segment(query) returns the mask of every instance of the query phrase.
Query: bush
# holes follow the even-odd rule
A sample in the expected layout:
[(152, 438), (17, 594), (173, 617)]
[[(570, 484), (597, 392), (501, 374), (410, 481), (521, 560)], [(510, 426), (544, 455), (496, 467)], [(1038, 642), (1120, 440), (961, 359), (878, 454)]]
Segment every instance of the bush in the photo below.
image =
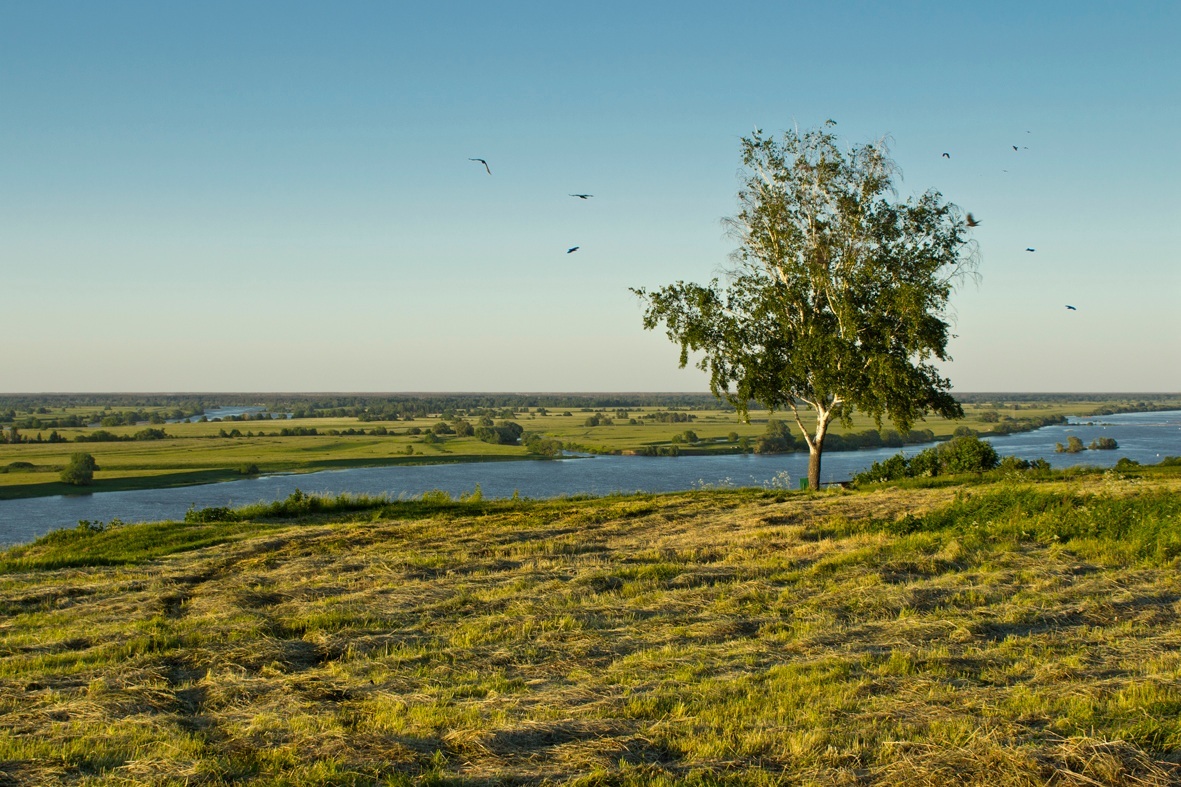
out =
[(551, 457), (560, 455), (563, 449), (563, 445), (561, 441), (553, 438), (546, 438), (538, 434), (531, 434), (527, 433), (524, 438), (523, 442), (529, 454)]
[(93, 457), (89, 453), (79, 452), (72, 455), (68, 464), (62, 471), (60, 477), (61, 481), (68, 484), (82, 486), (92, 484), (94, 472), (99, 469)]
[(997, 469), (1006, 474), (1028, 470), (1031, 466), (1029, 461), (1013, 456), (1005, 456), (998, 465)]
[(1065, 446), (1061, 443), (1057, 443), (1055, 450), (1059, 453), (1078, 453), (1086, 449), (1080, 438), (1076, 436), (1070, 436)]
[(756, 444), (755, 451), (761, 454), (766, 453), (770, 454), (792, 452), (800, 449), (799, 443), (790, 430), (787, 424), (776, 419), (769, 419), (765, 431)]
[(949, 474), (982, 473), (1000, 466), (1007, 470), (1024, 470), (1033, 467), (1030, 463), (1010, 456), (1001, 464), (995, 450), (989, 443), (974, 436), (961, 436), (935, 447), (923, 451), (908, 459), (900, 453), (880, 463), (876, 462), (868, 469), (854, 476), (854, 483), (877, 483), (909, 477), (930, 477)]
[(1089, 449), (1094, 450), (1113, 450), (1118, 448), (1118, 444), (1115, 439), (1108, 437), (1103, 437), (1094, 440), (1089, 444)]
[(940, 472), (948, 474), (973, 473), (981, 473), (995, 468), (1000, 460), (992, 445), (974, 436), (960, 436), (936, 448), (940, 462)]
[(516, 445), (524, 432), (523, 427), (512, 421), (502, 421), (494, 426), (490, 425), (481, 425), (474, 430), (474, 436), (481, 441), (493, 444)]

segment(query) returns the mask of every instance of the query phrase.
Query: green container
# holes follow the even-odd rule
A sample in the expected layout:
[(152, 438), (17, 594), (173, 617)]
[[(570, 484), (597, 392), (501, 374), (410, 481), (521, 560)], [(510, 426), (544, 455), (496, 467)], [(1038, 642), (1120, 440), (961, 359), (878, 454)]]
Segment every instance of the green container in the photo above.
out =
[(799, 481), (799, 489), (804, 490), (809, 488), (808, 478), (800, 478)]

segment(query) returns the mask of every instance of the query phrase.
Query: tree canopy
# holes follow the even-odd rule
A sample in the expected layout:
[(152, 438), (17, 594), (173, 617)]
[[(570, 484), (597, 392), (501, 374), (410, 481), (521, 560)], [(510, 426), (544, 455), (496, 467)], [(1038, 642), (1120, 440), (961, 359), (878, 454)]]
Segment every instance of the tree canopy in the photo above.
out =
[[(644, 327), (651, 330), (663, 323), (671, 340), (681, 346), (680, 365), (687, 366), (691, 353), (701, 353), (697, 366), (709, 374), (713, 395), (728, 399), (744, 417), (752, 401), (774, 410), (790, 410), (810, 450), (809, 481), (817, 489), (825, 432), (834, 417), (847, 424), (855, 410), (871, 415), (880, 427), (886, 417), (903, 433), (927, 412), (958, 418), (963, 413), (933, 362), (948, 359), (948, 301), (957, 283), (976, 273), (976, 248), (961, 210), (933, 190), (903, 201), (896, 200), (894, 182), (899, 173), (883, 140), (842, 150), (830, 123), (807, 132), (788, 131), (778, 140), (758, 130), (741, 141), (743, 170), (738, 213), (726, 222), (738, 244), (723, 286), (716, 277), (707, 286), (679, 281), (654, 291), (634, 289), (645, 303)], [(802, 424), (801, 406), (813, 409), (817, 423), (811, 432)]]
[(68, 484), (83, 486), (90, 485), (93, 480), (94, 472), (99, 469), (92, 455), (84, 452), (77, 452), (72, 454), (68, 463), (60, 474), (61, 481)]

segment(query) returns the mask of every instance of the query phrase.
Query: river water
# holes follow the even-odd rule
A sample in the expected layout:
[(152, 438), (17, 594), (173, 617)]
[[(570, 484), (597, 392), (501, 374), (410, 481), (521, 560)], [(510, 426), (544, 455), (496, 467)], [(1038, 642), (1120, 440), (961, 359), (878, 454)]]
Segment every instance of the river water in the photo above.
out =
[[(807, 453), (776, 455), (742, 455), (661, 457), (609, 456), (547, 460), (365, 468), (267, 476), (202, 486), (85, 494), (0, 501), (0, 545), (22, 544), (56, 528), (75, 526), (79, 520), (139, 522), (182, 519), (188, 507), (234, 506), (285, 498), (297, 488), (309, 493), (350, 493), (412, 497), (437, 488), (456, 496), (473, 491), (478, 483), (485, 497), (504, 498), (516, 494), (529, 498), (642, 491), (657, 492), (728, 486), (795, 488), (807, 472)], [(1043, 458), (1056, 468), (1080, 465), (1111, 467), (1123, 456), (1145, 464), (1158, 463), (1163, 456), (1181, 456), (1181, 410), (1075, 419), (1070, 424), (1048, 427), (1032, 432), (989, 439), (1000, 454), (1030, 459)], [(826, 482), (845, 481), (874, 462), (893, 456), (899, 449), (825, 453), (821, 479)], [(1118, 450), (1060, 454), (1053, 449), (1073, 435), (1087, 444), (1098, 437), (1112, 437), (1120, 444)], [(910, 446), (903, 451), (909, 456), (930, 446)]]

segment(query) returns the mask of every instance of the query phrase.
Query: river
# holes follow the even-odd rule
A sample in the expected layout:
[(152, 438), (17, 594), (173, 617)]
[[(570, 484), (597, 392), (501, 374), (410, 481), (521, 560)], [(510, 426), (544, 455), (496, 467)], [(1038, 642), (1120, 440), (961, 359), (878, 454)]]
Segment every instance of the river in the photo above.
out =
[[(728, 486), (795, 488), (807, 472), (807, 454), (743, 455), (660, 457), (606, 456), (550, 460), (359, 468), (300, 474), (272, 475), (202, 486), (85, 494), (0, 501), (0, 545), (22, 544), (56, 528), (75, 526), (79, 520), (137, 522), (181, 519), (189, 507), (233, 506), (284, 498), (297, 488), (309, 493), (352, 493), (412, 497), (437, 488), (455, 495), (472, 492), (478, 484), (486, 497), (546, 498), (567, 495), (644, 491), (657, 492)], [(989, 439), (1000, 454), (1045, 459), (1055, 468), (1082, 465), (1111, 467), (1123, 456), (1149, 465), (1166, 455), (1181, 456), (1181, 410), (1072, 419), (1072, 423)], [(824, 454), (822, 481), (843, 481), (872, 464), (899, 452), (896, 448)], [(1073, 434), (1087, 444), (1098, 437), (1112, 437), (1120, 444), (1117, 450), (1059, 454), (1053, 449)], [(930, 446), (911, 446), (904, 450), (909, 456)]]

